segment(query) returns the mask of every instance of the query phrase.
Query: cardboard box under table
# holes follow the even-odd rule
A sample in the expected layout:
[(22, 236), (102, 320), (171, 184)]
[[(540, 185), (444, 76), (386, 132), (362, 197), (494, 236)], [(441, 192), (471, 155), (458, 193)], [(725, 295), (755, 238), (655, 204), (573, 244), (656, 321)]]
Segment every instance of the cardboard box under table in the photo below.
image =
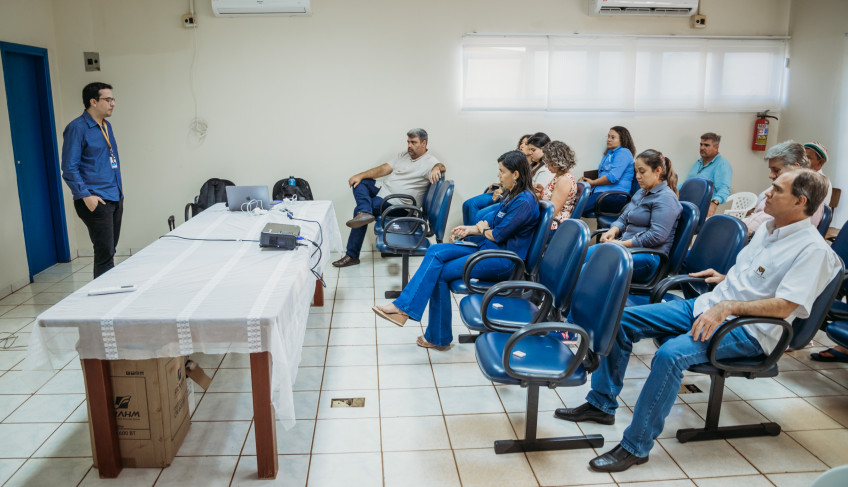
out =
[[(142, 360), (117, 360), (110, 363), (113, 406), (122, 466), (141, 468), (166, 467), (172, 462), (189, 429), (190, 421), (186, 376), (183, 358), (178, 357)], [(94, 467), (98, 466), (94, 429), (90, 427)], [(88, 410), (89, 425), (93, 425), (90, 406)]]
[[(119, 428), (114, 412), (114, 402), (119, 393), (120, 360), (143, 360), (169, 356), (178, 361), (197, 352), (210, 354), (241, 353), (250, 354), (251, 374), (259, 478), (274, 478), (277, 472), (276, 419), (286, 428), (294, 426), (293, 386), (301, 356), (310, 304), (321, 305), (321, 297), (312, 268), (321, 273), (332, 251), (342, 246), (332, 202), (325, 201), (285, 203), (296, 219), (303, 236), (322, 245), (320, 253), (309, 246), (287, 251), (260, 249), (257, 239), (267, 223), (290, 223), (286, 213), (275, 210), (263, 215), (227, 211), (222, 203), (211, 207), (169, 233), (173, 238), (161, 238), (39, 315), (33, 328), (27, 359), (33, 368), (61, 368), (78, 353), (82, 360), (100, 477), (115, 478), (124, 465), (130, 466), (119, 430), (128, 433), (126, 427)], [(132, 284), (138, 288), (136, 292), (90, 296), (88, 290)], [(179, 446), (177, 422), (170, 425), (174, 449)]]

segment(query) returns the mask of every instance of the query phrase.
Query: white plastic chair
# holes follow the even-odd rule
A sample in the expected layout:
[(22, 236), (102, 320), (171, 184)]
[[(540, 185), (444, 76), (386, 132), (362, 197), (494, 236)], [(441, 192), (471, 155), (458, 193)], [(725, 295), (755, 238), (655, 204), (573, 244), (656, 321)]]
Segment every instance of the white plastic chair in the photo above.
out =
[(744, 218), (748, 212), (756, 206), (757, 198), (756, 194), (749, 192), (741, 192), (730, 195), (725, 202), (731, 203), (731, 208), (724, 211), (724, 214), (730, 215), (740, 219)]
[(848, 484), (848, 465), (845, 465), (836, 467), (826, 472), (814, 481), (811, 487), (842, 487)]

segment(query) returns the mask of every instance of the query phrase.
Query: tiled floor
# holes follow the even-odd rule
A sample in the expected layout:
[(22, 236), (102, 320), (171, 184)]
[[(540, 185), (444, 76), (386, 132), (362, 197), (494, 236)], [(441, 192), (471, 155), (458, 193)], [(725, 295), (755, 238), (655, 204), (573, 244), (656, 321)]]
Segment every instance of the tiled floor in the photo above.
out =
[[(475, 362), (473, 346), (456, 344), (447, 352), (426, 351), (413, 343), (422, 330), (414, 321), (402, 329), (375, 317), (368, 309), (390, 288), (399, 288), (400, 260), (375, 258), (365, 253), (360, 266), (339, 270), (328, 268), (325, 307), (312, 309), (295, 395), (298, 424), (288, 432), (278, 427), (280, 473), (275, 481), (257, 481), (248, 366), (243, 356), (195, 356), (214, 378), (208, 393), (196, 388), (197, 405), (189, 433), (173, 465), (164, 469), (125, 469), (116, 481), (101, 481), (92, 465), (80, 363), (74, 359), (59, 374), (20, 370), (33, 317), (91, 279), (90, 257), (58, 265), (39, 275), (34, 283), (0, 301), (0, 484), (56, 487), (81, 485), (160, 486), (274, 485), (287, 486), (533, 486), (544, 485), (745, 486), (807, 486), (823, 471), (848, 461), (848, 364), (811, 363), (808, 354), (830, 344), (821, 333), (811, 349), (791, 353), (781, 361), (781, 374), (774, 379), (728, 380), (722, 424), (775, 420), (785, 429), (779, 437), (681, 444), (673, 437), (677, 428), (701, 426), (706, 409), (707, 393), (682, 394), (647, 464), (613, 475), (590, 472), (586, 463), (599, 452), (590, 450), (500, 455), (493, 454), (492, 441), (523, 436), (525, 390), (511, 386), (495, 386), (482, 378)], [(580, 405), (588, 387), (541, 391), (539, 435), (604, 434), (604, 452), (618, 442), (631, 417), (632, 408), (649, 369), (654, 346), (640, 342), (631, 361), (615, 426), (578, 425), (554, 419), (550, 411), (558, 407)], [(365, 397), (365, 407), (341, 409), (328, 407), (333, 397)], [(684, 381), (708, 391), (708, 379), (689, 375)]]

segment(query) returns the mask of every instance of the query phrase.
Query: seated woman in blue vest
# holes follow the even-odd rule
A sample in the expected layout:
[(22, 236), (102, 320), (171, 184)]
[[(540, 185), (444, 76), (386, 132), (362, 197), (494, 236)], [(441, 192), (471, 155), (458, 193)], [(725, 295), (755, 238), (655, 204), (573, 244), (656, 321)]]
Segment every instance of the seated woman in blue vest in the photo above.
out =
[[(639, 154), (634, 161), (635, 176), (641, 189), (636, 192), (620, 216), (600, 238), (600, 243), (615, 242), (629, 248), (642, 248), (655, 249), (666, 255), (670, 250), (678, 220), (682, 210), (676, 191), (677, 183), (677, 176), (673, 170), (671, 161), (656, 150), (650, 149)], [(650, 254), (633, 254), (633, 282), (646, 282), (657, 269), (660, 261), (658, 256)], [(588, 259), (594, 247), (590, 247), (586, 257)]]
[[(531, 177), (535, 183), (547, 184), (553, 176), (547, 169), (543, 161), (543, 148), (550, 142), (550, 138), (545, 134), (540, 132), (532, 135), (524, 135), (519, 141), (517, 150), (525, 154), (530, 165)], [(464, 225), (473, 225), (480, 220), (488, 218), (503, 194), (503, 190), (496, 182), (483, 194), (467, 199), (462, 205)]]
[(628, 130), (621, 126), (614, 126), (609, 130), (604, 155), (598, 167), (598, 178), (594, 179), (581, 177), (579, 181), (585, 181), (591, 186), (592, 192), (589, 196), (583, 213), (584, 217), (589, 216), (594, 210), (595, 202), (599, 196), (605, 192), (615, 190), (630, 193), (634, 178), (633, 165), (633, 158), (635, 154), (635, 146)]
[[(420, 322), (425, 308), (429, 304), (428, 326), (424, 335), (417, 338), (417, 344), (422, 347), (446, 350), (452, 341), (451, 314), (451, 294), (448, 283), (461, 278), (465, 261), (480, 249), (502, 249), (515, 252), (521, 259), (525, 258), (539, 219), (539, 205), (532, 188), (532, 179), (527, 158), (521, 151), (512, 151), (502, 155), (498, 160), (498, 179), (504, 190), (504, 195), (489, 219), (479, 221), (474, 225), (458, 226), (451, 231), (451, 238), (455, 241), (471, 237), (475, 244), (470, 246), (453, 243), (436, 244), (430, 247), (417, 270), (399, 297), (391, 304), (373, 307), (374, 313), (402, 327), (409, 317)], [(508, 279), (513, 269), (513, 262), (503, 259), (488, 259), (475, 266), (471, 277), (493, 281)]]

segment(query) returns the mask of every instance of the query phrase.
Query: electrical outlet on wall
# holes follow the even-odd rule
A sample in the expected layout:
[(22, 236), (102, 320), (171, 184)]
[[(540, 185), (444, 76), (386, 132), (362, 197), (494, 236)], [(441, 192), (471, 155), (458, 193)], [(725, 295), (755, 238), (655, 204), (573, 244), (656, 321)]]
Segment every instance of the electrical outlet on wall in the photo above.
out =
[(692, 28), (705, 28), (706, 26), (706, 15), (704, 15), (698, 14), (691, 17), (692, 24)]
[(188, 14), (183, 15), (182, 20), (183, 20), (183, 24), (185, 28), (196, 28), (197, 26), (197, 18), (195, 14), (188, 13)]

